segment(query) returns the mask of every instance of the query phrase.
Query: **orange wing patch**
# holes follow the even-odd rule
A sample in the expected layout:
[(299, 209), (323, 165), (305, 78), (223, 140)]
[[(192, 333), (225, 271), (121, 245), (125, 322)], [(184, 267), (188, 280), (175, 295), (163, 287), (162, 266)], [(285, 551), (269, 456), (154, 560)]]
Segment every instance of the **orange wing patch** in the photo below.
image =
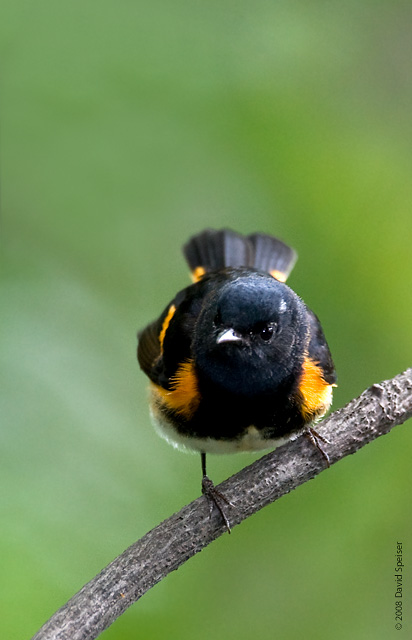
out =
[(166, 333), (167, 330), (170, 324), (171, 320), (173, 316), (176, 311), (176, 309), (175, 305), (171, 305), (165, 318), (159, 335), (160, 349), (162, 355), (163, 351), (163, 345)]
[(186, 360), (178, 369), (172, 380), (172, 387), (169, 391), (158, 385), (152, 384), (152, 389), (155, 395), (154, 399), (159, 408), (162, 406), (179, 414), (189, 421), (192, 418), (200, 402), (201, 397), (198, 387), (198, 381), (194, 366), (193, 360)]
[(305, 420), (309, 421), (322, 416), (328, 411), (332, 401), (332, 386), (324, 380), (321, 369), (316, 362), (306, 355), (303, 364), (303, 374), (299, 384), (299, 390), (303, 399), (301, 410)]

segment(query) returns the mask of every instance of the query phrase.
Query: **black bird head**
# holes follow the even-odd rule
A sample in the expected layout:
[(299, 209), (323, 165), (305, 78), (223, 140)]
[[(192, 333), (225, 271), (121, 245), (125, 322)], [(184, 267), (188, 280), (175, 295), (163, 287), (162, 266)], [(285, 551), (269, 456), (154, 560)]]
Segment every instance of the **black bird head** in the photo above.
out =
[(236, 395), (260, 397), (275, 393), (301, 363), (297, 354), (303, 354), (302, 344), (306, 343), (308, 329), (306, 307), (297, 295), (287, 286), (267, 274), (248, 270), (244, 275), (240, 274), (227, 282), (217, 294), (212, 292), (206, 300), (196, 325), (194, 341), (192, 346), (200, 375), (207, 383)]

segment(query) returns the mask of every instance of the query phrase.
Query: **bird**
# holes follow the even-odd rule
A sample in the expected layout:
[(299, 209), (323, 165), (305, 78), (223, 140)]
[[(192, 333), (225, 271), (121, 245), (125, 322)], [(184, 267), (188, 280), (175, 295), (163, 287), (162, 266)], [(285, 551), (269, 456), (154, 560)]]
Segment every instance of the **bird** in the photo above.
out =
[(275, 447), (305, 432), (329, 465), (329, 457), (320, 443), (329, 443), (314, 428), (315, 423), (326, 414), (332, 404), (332, 394), (337, 378), (331, 354), (318, 317), (285, 282), (297, 261), (297, 253), (280, 239), (265, 233), (242, 234), (230, 229), (206, 229), (190, 238), (182, 248), (192, 276), (192, 284), (179, 291), (156, 319), (138, 333), (137, 357), (140, 367), (149, 379), (149, 399), (151, 415), (158, 433), (176, 448), (201, 453), (202, 492), (210, 502), (210, 514), (216, 506), (229, 533), (231, 529), (226, 507), (231, 504), (215, 486), (206, 471), (206, 454), (214, 453), (254, 452)]

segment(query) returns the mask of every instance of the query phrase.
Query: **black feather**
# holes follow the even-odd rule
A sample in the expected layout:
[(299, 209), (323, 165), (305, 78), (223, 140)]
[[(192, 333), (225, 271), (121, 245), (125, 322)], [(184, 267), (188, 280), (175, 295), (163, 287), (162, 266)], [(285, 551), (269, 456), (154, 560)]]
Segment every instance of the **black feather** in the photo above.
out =
[(330, 351), (319, 320), (314, 312), (307, 308), (308, 317), (310, 324), (310, 340), (308, 348), (308, 354), (312, 360), (318, 363), (322, 370), (322, 374), (325, 381), (330, 384), (335, 384), (337, 380), (336, 372)]
[(282, 281), (286, 281), (297, 259), (297, 254), (293, 249), (278, 239), (274, 237), (264, 234), (254, 234), (247, 237), (253, 246), (254, 261), (250, 266), (269, 273), (276, 272), (283, 274)]
[(139, 364), (142, 370), (152, 379), (153, 370), (154, 364), (160, 355), (159, 328), (160, 322), (157, 320), (138, 333), (138, 341), (137, 356)]
[(193, 274), (200, 267), (206, 273), (229, 267), (235, 268), (242, 267), (254, 268), (269, 273), (278, 272), (284, 276), (280, 279), (284, 282), (295, 264), (297, 256), (294, 250), (276, 238), (265, 234), (252, 234), (247, 237), (228, 229), (216, 230), (208, 229), (192, 237), (183, 247), (183, 252)]

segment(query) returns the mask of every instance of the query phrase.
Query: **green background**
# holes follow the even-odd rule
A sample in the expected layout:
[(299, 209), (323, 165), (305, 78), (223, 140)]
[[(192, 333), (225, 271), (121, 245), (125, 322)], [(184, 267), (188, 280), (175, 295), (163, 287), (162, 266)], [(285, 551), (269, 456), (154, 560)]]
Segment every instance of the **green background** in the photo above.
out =
[[(370, 384), (392, 376), (412, 365), (412, 70), (412, 5), (405, 1), (187, 1), (75, 0), (68, 2), (3, 0), (0, 10), (2, 145), (0, 472), (0, 601), (2, 636), (8, 640), (29, 638), (57, 608), (119, 553), (157, 523), (200, 494), (199, 457), (178, 453), (157, 437), (149, 422), (145, 379), (135, 360), (136, 331), (158, 315), (175, 293), (189, 282), (180, 247), (190, 234), (207, 227), (231, 226), (242, 232), (263, 231), (278, 235), (297, 249), (300, 257), (289, 283), (320, 316), (340, 376), (333, 407), (340, 407)], [(409, 423), (350, 457), (222, 537), (147, 594), (102, 635), (108, 640), (143, 638), (249, 639), (406, 638), (412, 628), (412, 512), (410, 500), (412, 437)], [(397, 540), (404, 542), (406, 569), (404, 630), (395, 631), (394, 566)], [(258, 456), (210, 457), (209, 470), (214, 481), (221, 481)]]

